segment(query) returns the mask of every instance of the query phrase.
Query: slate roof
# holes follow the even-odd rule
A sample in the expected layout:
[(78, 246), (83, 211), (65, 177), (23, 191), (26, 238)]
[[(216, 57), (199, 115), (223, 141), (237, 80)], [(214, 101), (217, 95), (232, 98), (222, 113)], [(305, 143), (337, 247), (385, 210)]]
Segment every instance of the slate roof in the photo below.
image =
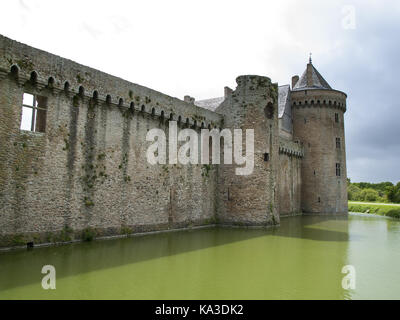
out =
[(278, 117), (281, 118), (282, 118), (285, 111), (285, 107), (286, 107), (290, 92), (290, 85), (284, 85), (278, 87)]
[(309, 63), (307, 67), (311, 67), (311, 80), (312, 85), (311, 86), (307, 85), (308, 81), (308, 74), (307, 69), (306, 69), (297, 83), (293, 89), (293, 91), (296, 91), (308, 89), (327, 89), (331, 90), (332, 89), (325, 79), (324, 79), (318, 71), (312, 64), (313, 63)]
[[(289, 98), (290, 90), (290, 86), (288, 85), (278, 86), (278, 108), (279, 118), (280, 118), (284, 115), (286, 105)], [(215, 98), (196, 101), (193, 103), (197, 106), (211, 111), (215, 111), (218, 107), (225, 99), (224, 97), (219, 97)]]
[(224, 97), (217, 97), (219, 98), (215, 98), (203, 100), (195, 101), (194, 104), (199, 107), (213, 111), (215, 111), (217, 108), (225, 99)]

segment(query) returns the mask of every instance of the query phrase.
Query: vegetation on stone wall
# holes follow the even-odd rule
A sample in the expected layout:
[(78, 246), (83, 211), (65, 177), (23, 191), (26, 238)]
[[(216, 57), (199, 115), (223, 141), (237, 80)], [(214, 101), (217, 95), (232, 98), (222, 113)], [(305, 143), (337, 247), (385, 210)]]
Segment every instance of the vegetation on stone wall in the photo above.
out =
[(91, 241), (95, 238), (96, 234), (96, 231), (94, 229), (90, 228), (87, 228), (82, 231), (82, 240), (85, 241)]

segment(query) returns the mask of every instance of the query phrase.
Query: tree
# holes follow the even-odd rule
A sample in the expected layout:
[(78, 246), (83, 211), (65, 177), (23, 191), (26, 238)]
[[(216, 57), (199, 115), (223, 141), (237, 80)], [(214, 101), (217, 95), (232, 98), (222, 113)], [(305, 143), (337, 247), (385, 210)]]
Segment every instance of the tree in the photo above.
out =
[(348, 187), (348, 200), (357, 201), (361, 201), (361, 194), (362, 190), (360, 188), (353, 184), (350, 184)]
[(363, 189), (361, 192), (361, 197), (363, 200), (364, 201), (376, 201), (379, 197), (379, 192), (373, 189), (369, 188), (367, 189)]
[(385, 192), (387, 198), (389, 202), (396, 203), (400, 203), (400, 182), (395, 186), (387, 186)]

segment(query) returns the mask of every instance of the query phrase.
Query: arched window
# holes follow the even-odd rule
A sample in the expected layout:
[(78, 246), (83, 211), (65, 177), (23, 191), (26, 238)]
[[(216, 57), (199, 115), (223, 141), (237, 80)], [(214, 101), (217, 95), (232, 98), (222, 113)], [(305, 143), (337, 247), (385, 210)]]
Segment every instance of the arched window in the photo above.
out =
[(84, 95), (85, 91), (83, 86), (80, 86), (79, 89), (79, 94), (81, 98), (85, 96)]
[(66, 81), (64, 85), (64, 90), (67, 94), (68, 93), (70, 89), (70, 85), (68, 81)]
[(53, 77), (49, 77), (48, 82), (48, 87), (52, 89), (54, 86), (55, 81)]
[(33, 71), (32, 73), (31, 71), (30, 80), (30, 81), (32, 84), (36, 84), (37, 83), (38, 75), (36, 72), (37, 71)]
[(11, 76), (15, 79), (17, 79), (19, 75), (19, 69), (17, 65), (13, 65), (10, 70)]

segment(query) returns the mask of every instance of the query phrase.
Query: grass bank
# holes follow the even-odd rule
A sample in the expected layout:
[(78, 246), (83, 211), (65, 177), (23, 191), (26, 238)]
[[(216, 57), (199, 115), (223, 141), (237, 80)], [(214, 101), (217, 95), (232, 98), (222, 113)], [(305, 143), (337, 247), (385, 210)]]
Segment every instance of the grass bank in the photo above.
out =
[(396, 218), (400, 218), (400, 207), (395, 205), (380, 204), (362, 203), (358, 202), (354, 202), (348, 201), (349, 212), (369, 213)]

